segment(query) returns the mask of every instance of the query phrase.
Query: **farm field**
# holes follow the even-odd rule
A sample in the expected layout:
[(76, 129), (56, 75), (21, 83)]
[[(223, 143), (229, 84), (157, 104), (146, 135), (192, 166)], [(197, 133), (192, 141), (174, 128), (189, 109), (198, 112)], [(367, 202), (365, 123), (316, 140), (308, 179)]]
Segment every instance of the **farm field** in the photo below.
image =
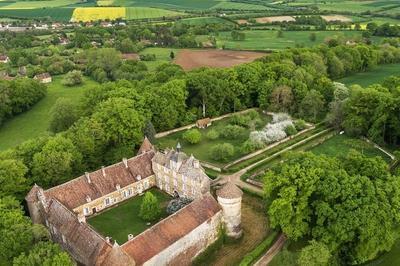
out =
[(72, 4), (76, 4), (80, 2), (80, 0), (55, 0), (47, 1), (44, 0), (40, 1), (5, 1), (0, 2), (0, 8), (3, 9), (26, 9), (43, 8), (47, 8), (58, 7), (67, 6)]
[(50, 17), (58, 21), (70, 21), (71, 18), (74, 10), (73, 8), (68, 8), (56, 7), (54, 8), (47, 8), (25, 9), (4, 9), (0, 8), (0, 16), (6, 17), (17, 18), (31, 18), (29, 19), (35, 18), (35, 19), (39, 18), (43, 18)]
[[(218, 144), (229, 143), (233, 145), (235, 149), (233, 156), (229, 158), (229, 161), (233, 161), (245, 155), (247, 155), (240, 150), (241, 145), (249, 138), (250, 130), (249, 128), (245, 128), (240, 136), (234, 139), (227, 139), (222, 137), (218, 137), (217, 139), (213, 140), (207, 139), (206, 134), (211, 130), (215, 130), (218, 132), (222, 132), (227, 125), (229, 125), (229, 118), (225, 118), (218, 121), (213, 122), (212, 126), (205, 129), (201, 129), (202, 138), (200, 143), (195, 144), (191, 144), (183, 140), (182, 136), (186, 131), (182, 131), (174, 133), (156, 140), (156, 146), (162, 149), (167, 148), (176, 147), (178, 142), (182, 145), (182, 150), (187, 154), (193, 154), (197, 158), (202, 161), (208, 162), (213, 164), (217, 166), (224, 166), (225, 163), (217, 161), (213, 159), (210, 153), (211, 148)], [(271, 121), (271, 117), (260, 113), (260, 117), (263, 123), (259, 125), (258, 129), (263, 128), (267, 123)]]
[(399, 3), (397, 0), (391, 0), (369, 1), (351, 1), (345, 0), (325, 1), (303, 0), (299, 0), (288, 4), (294, 6), (304, 6), (310, 5), (317, 6), (320, 10), (341, 11), (353, 11), (358, 12), (373, 11), (377, 11), (381, 9), (393, 6)]
[(241, 51), (217, 50), (193, 50), (185, 49), (181, 50), (174, 61), (174, 63), (179, 65), (185, 70), (191, 70), (197, 68), (206, 66), (209, 67), (225, 68), (240, 64), (245, 63), (251, 62), (258, 58), (265, 56), (267, 54), (255, 52)]
[[(247, 31), (243, 31), (245, 34), (245, 40), (241, 41), (234, 41), (231, 36), (231, 32), (221, 32), (217, 38), (217, 44), (218, 48), (224, 47), (228, 49), (241, 50), (241, 49), (250, 50), (276, 50), (299, 46), (303, 46), (308, 47), (316, 45), (325, 41), (326, 38), (341, 35), (347, 37), (360, 38), (362, 33), (355, 31), (283, 31), (283, 37), (278, 37), (278, 30), (249, 30)], [(316, 33), (316, 41), (312, 42), (309, 37), (312, 32)], [(378, 40), (379, 38), (374, 39)]]
[(127, 7), (126, 10), (126, 19), (130, 20), (131, 19), (135, 19), (154, 18), (169, 17), (185, 15), (183, 13), (171, 11), (169, 10), (155, 8), (139, 7)]
[(337, 80), (337, 81), (345, 84), (348, 86), (356, 84), (360, 85), (363, 87), (365, 87), (373, 84), (380, 83), (387, 77), (391, 75), (400, 75), (400, 64), (390, 64), (386, 65), (380, 65), (370, 71), (362, 73), (357, 73), (347, 77)]
[(269, 226), (267, 217), (264, 215), (265, 209), (263, 200), (255, 196), (244, 193), (242, 200), (242, 219), (241, 224), (243, 232), (243, 237), (238, 242), (228, 243), (224, 243), (222, 247), (211, 254), (203, 262), (193, 265), (211, 265), (216, 266), (235, 265), (239, 265), (240, 262), (244, 255), (252, 250), (268, 236), (271, 232)]
[[(118, 244), (124, 244), (128, 239), (128, 234), (132, 234), (135, 236), (146, 230), (154, 224), (154, 222), (149, 225), (139, 217), (140, 207), (144, 196), (137, 195), (126, 201), (116, 206), (104, 211), (86, 221), (104, 236), (109, 236), (116, 240)], [(162, 212), (161, 217), (163, 218), (167, 217), (166, 208), (168, 203), (172, 198), (171, 196), (164, 192), (154, 188), (149, 190), (159, 201)]]
[(76, 8), (73, 12), (71, 21), (79, 22), (81, 21), (84, 22), (99, 20), (114, 20), (120, 18), (125, 18), (126, 16), (126, 9), (121, 7), (89, 7), (85, 8)]
[(14, 147), (19, 144), (29, 139), (35, 138), (45, 134), (48, 129), (50, 121), (50, 116), (49, 112), (58, 98), (62, 97), (71, 99), (76, 102), (82, 97), (84, 92), (88, 87), (96, 85), (97, 83), (85, 77), (84, 82), (81, 86), (71, 87), (66, 87), (61, 84), (62, 76), (53, 77), (53, 82), (48, 85), (47, 95), (30, 110), (10, 119), (11, 120), (6, 121), (0, 129), (0, 151), (5, 149)]
[(177, 22), (178, 24), (195, 25), (214, 24), (226, 24), (230, 25), (234, 24), (234, 23), (228, 20), (222, 18), (216, 17), (196, 17), (192, 18), (186, 18), (182, 19)]

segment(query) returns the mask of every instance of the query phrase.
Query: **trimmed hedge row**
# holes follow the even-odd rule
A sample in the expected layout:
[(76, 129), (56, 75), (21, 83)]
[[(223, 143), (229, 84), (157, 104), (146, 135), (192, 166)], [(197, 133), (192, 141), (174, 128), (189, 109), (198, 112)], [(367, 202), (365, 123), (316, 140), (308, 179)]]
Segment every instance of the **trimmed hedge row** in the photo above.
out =
[(240, 266), (248, 266), (253, 264), (274, 242), (279, 233), (280, 232), (274, 231), (272, 231), (270, 235), (254, 249), (243, 258), (239, 265)]

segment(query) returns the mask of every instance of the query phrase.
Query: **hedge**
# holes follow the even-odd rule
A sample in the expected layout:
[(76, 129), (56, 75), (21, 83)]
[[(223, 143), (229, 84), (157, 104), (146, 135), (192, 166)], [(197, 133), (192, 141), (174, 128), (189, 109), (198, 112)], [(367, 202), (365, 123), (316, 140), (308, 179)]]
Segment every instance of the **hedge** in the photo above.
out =
[(273, 244), (275, 239), (279, 233), (280, 232), (274, 231), (272, 231), (270, 235), (263, 241), (254, 249), (251, 252), (244, 256), (244, 257), (240, 263), (239, 266), (248, 266), (253, 264), (269, 247)]

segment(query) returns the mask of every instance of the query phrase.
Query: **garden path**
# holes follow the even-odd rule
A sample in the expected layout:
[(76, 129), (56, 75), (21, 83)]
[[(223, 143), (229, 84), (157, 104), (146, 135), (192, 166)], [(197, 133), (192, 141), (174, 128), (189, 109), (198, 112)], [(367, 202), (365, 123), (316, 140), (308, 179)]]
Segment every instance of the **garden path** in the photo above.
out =
[(274, 245), (270, 247), (270, 249), (253, 265), (256, 266), (263, 266), (267, 265), (271, 262), (275, 255), (277, 255), (284, 245), (286, 240), (286, 239), (285, 235), (281, 234), (274, 244)]

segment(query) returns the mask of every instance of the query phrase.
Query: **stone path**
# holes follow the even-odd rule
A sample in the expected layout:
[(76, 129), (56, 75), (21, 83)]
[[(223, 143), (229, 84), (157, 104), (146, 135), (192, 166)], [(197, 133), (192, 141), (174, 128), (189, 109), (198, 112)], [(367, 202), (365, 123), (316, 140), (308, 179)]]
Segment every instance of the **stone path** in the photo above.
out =
[(263, 266), (267, 265), (271, 262), (275, 255), (277, 255), (284, 245), (286, 240), (286, 238), (282, 233), (274, 244), (254, 265), (255, 266)]

